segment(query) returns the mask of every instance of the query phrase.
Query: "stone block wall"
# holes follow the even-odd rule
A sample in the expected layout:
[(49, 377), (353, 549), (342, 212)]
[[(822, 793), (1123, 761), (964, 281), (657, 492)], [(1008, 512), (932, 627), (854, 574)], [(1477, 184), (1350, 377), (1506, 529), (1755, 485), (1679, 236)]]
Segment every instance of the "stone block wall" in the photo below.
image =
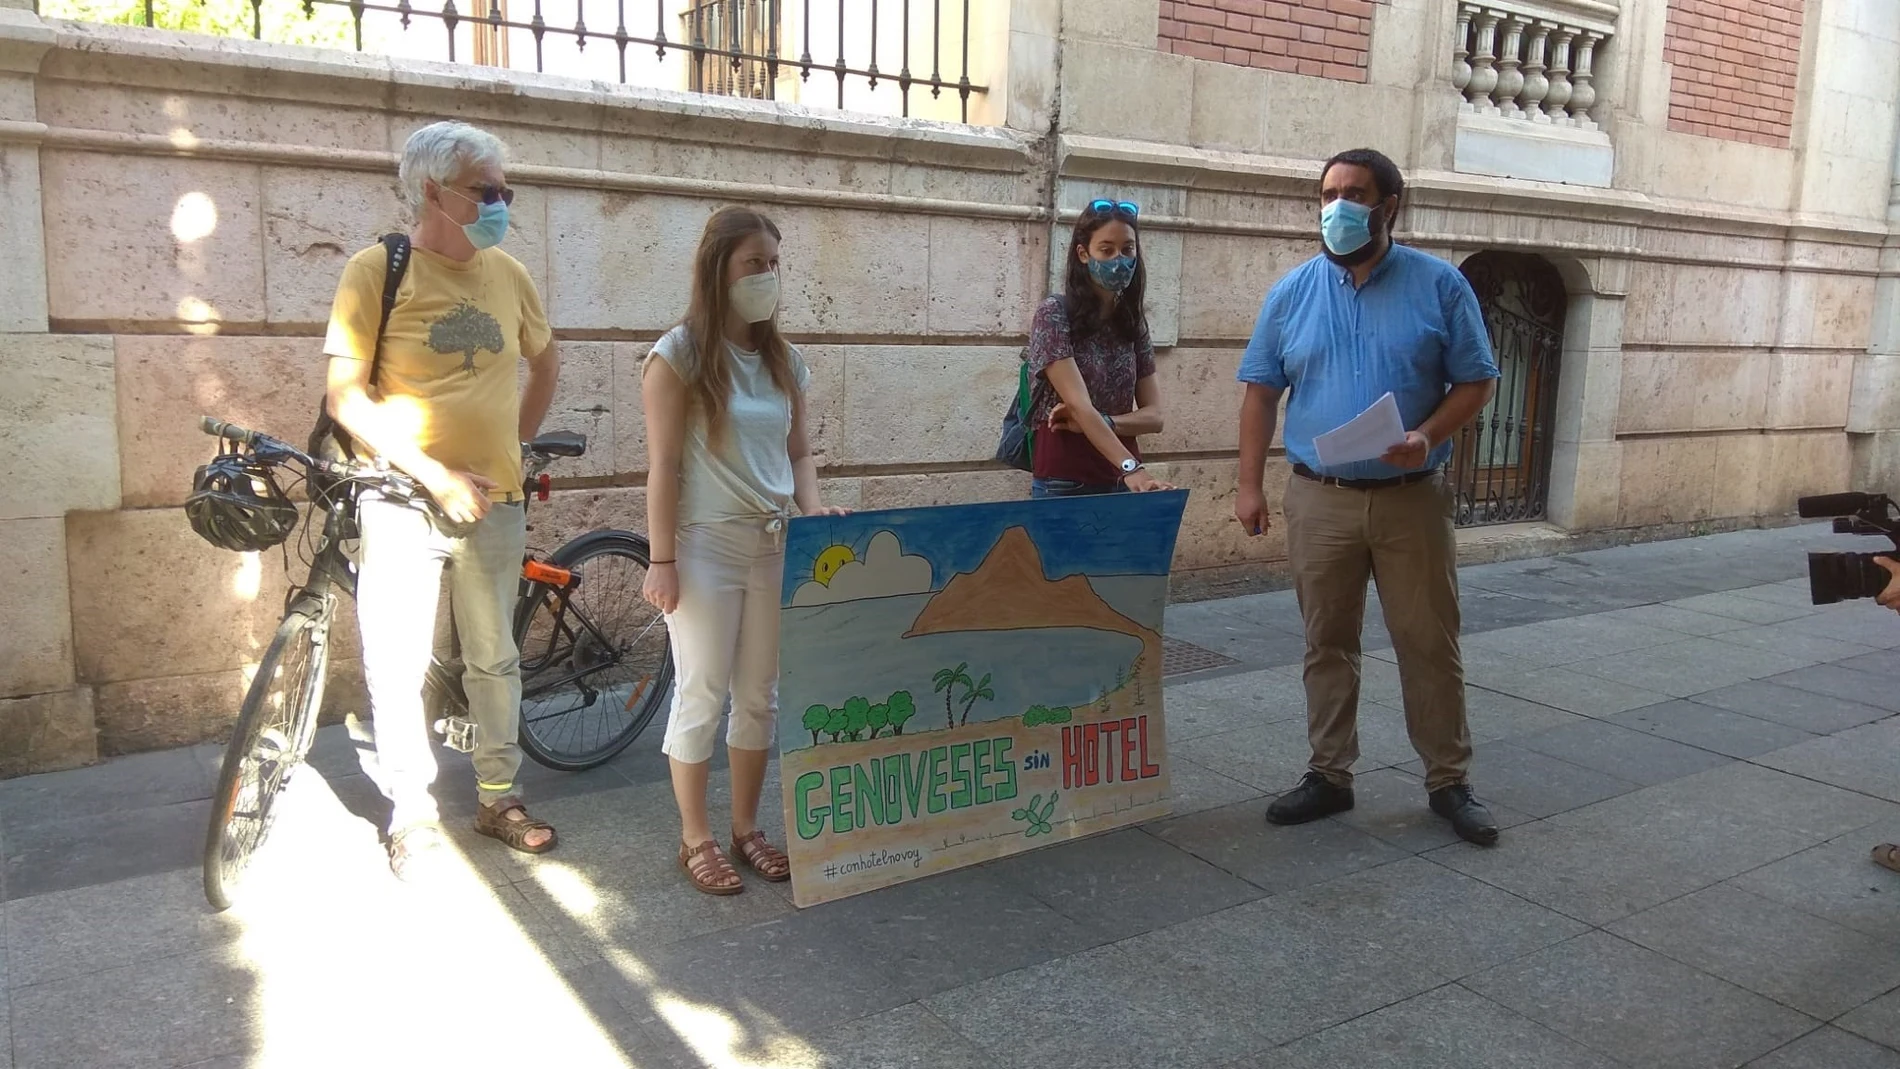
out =
[[(1796, 495), (1900, 474), (1900, 412), (1892, 403), (1900, 259), (1885, 212), (1899, 74), (1801, 81), (1801, 92), (1834, 102), (1803, 152), (1669, 131), (1661, 7), (1632, 7), (1600, 84), (1619, 163), (1611, 189), (1463, 174), (1452, 164), (1458, 100), (1446, 70), (1455, 4), (1387, 0), (1331, 15), (1370, 20), (1361, 81), (1244, 65), (1172, 50), (1180, 0), (996, 0), (1007, 5), (1008, 61), (981, 113), (1007, 120), (989, 128), (880, 119), (457, 67), (42, 22), (3, 8), (0, 15), (0, 376), (0, 776), (217, 736), (229, 722), (282, 604), (284, 557), (222, 554), (192, 537), (180, 511), (191, 471), (212, 449), (194, 424), (203, 413), (301, 438), (321, 389), (320, 330), (344, 258), (404, 221), (392, 177), (395, 154), (411, 129), (445, 115), (489, 126), (510, 143), (517, 229), (507, 244), (541, 286), (565, 359), (550, 426), (586, 431), (589, 455), (554, 467), (555, 495), (530, 514), (539, 547), (597, 526), (643, 528), (646, 466), (638, 362), (685, 305), (685, 266), (705, 216), (725, 202), (765, 205), (785, 230), (785, 326), (811, 362), (813, 432), (827, 498), (862, 509), (1020, 498), (1027, 480), (990, 459), (1031, 312), (1062, 268), (1069, 223), (1094, 196), (1138, 200), (1168, 429), (1149, 446), (1157, 472), (1192, 491), (1175, 564), (1182, 577), (1258, 577), (1283, 566), (1281, 529), (1250, 539), (1234, 524), (1236, 367), (1264, 292), (1316, 249), (1318, 161), (1364, 143), (1398, 159), (1410, 183), (1399, 238), (1455, 262), (1486, 248), (1535, 253), (1555, 264), (1569, 289), (1554, 432), (1551, 521), (1573, 530), (1744, 523), (1787, 513)], [(1900, 39), (1886, 0), (1813, 0), (1828, 40)], [(344, 620), (334, 705), (358, 704), (351, 620)], [(1253, 20), (1322, 4), (1203, 2)], [(1267, 490), (1276, 499), (1289, 475), (1278, 450), (1269, 457)], [(1878, 172), (1878, 196), (1823, 180)]]
[(1804, 0), (1669, 0), (1664, 56), (1671, 65), (1669, 128), (1687, 133), (1777, 147), (1788, 145), (1794, 115), (1798, 72), (1802, 48)]

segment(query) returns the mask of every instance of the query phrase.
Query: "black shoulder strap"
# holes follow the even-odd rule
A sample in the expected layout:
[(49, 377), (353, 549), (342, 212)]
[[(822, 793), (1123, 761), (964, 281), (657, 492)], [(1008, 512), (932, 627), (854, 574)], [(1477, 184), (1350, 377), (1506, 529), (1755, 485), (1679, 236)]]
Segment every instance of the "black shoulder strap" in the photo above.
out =
[(370, 380), (373, 385), (380, 358), (383, 338), (396, 302), (399, 289), (406, 274), (411, 252), (410, 239), (405, 233), (396, 232), (387, 234), (380, 240), (387, 253), (386, 273), (381, 305), (381, 314), (372, 361)]

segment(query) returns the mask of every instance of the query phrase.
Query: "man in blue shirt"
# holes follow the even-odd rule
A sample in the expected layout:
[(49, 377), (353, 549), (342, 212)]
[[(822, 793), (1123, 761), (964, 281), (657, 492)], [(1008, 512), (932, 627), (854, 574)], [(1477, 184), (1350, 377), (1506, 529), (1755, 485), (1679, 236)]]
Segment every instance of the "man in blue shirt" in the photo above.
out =
[[(1399, 663), (1408, 733), (1425, 766), (1429, 805), (1468, 841), (1491, 846), (1499, 836), (1494, 819), (1474, 798), (1467, 779), (1471, 757), (1461, 660), (1452, 489), (1443, 472), (1453, 436), (1490, 401), (1499, 374), (1476, 297), (1456, 267), (1390, 240), (1404, 185), (1398, 167), (1377, 151), (1359, 148), (1330, 159), (1321, 174), (1321, 254), (1294, 269), (1268, 293), (1237, 375), (1246, 386), (1241, 413), (1237, 518), (1252, 535), (1270, 526), (1263, 488), (1265, 461), (1282, 392), (1289, 390), (1284, 445), (1293, 470), (1284, 499), (1289, 559), (1308, 643), (1304, 669), (1312, 759), (1300, 786), (1271, 803), (1266, 819), (1275, 824), (1300, 824), (1352, 808), (1361, 658), (1360, 642), (1368, 577), (1376, 582)], [(1394, 395), (1407, 433), (1379, 459), (1323, 466), (1313, 438), (1346, 422), (1389, 392)]]

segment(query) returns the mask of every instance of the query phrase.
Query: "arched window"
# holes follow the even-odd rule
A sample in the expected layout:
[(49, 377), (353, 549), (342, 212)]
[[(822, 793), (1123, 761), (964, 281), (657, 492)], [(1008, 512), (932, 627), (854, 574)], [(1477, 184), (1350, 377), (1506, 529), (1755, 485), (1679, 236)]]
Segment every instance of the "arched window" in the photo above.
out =
[(1457, 525), (1468, 526), (1538, 520), (1547, 514), (1557, 388), (1567, 295), (1562, 279), (1552, 265), (1535, 255), (1489, 251), (1472, 256), (1460, 268), (1476, 293), (1489, 331), (1501, 374), (1496, 395), (1475, 420), (1458, 434), (1451, 469), (1457, 495)]

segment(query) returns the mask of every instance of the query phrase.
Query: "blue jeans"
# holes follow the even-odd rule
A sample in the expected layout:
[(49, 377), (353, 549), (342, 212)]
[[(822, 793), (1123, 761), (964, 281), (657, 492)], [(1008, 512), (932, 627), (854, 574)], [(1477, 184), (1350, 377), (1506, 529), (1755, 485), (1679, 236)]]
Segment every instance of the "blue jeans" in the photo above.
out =
[(1119, 481), (1111, 484), (1085, 484), (1075, 480), (1037, 477), (1032, 479), (1031, 498), (1036, 499), (1053, 497), (1086, 496), (1127, 492), (1127, 487)]

